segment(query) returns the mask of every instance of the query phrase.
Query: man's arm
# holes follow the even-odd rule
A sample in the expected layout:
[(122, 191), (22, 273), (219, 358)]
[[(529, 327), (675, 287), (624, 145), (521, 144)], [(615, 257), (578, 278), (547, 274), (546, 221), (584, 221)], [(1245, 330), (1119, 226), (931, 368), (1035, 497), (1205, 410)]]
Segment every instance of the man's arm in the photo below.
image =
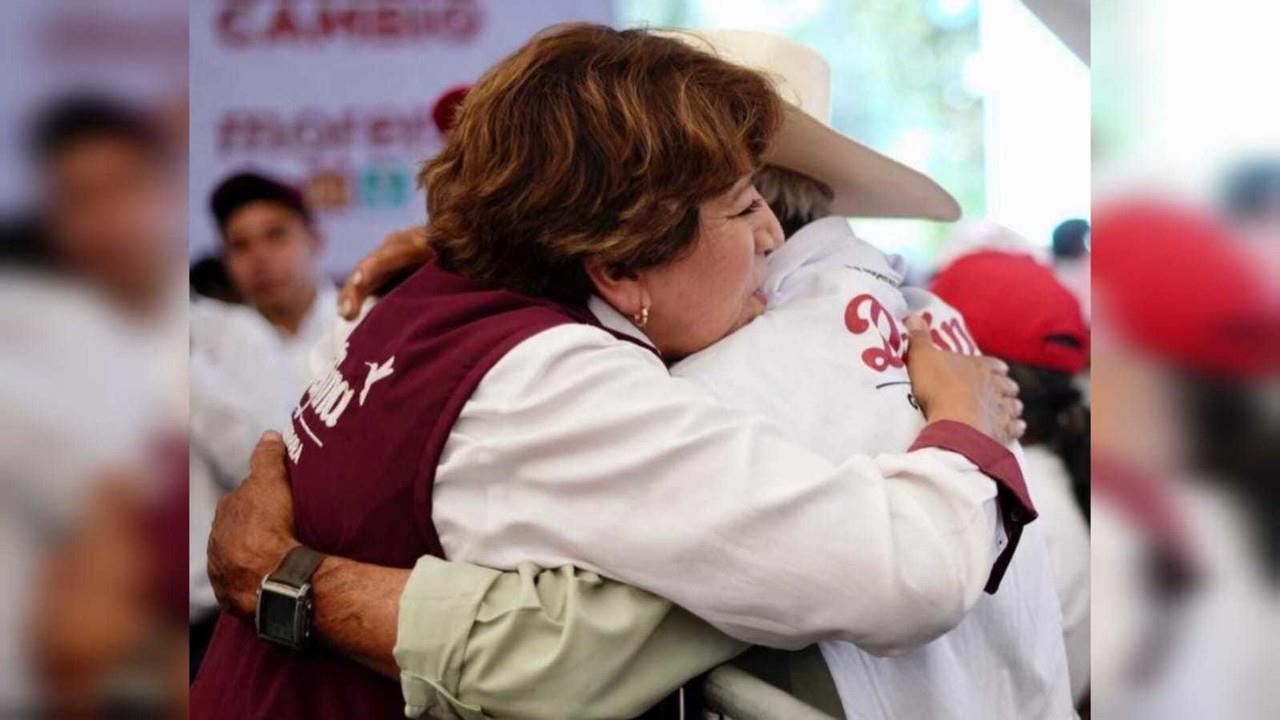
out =
[(570, 710), (578, 718), (616, 718), (637, 716), (688, 680), (739, 654), (746, 647), (660, 597), (570, 566), (544, 570), (526, 563), (513, 573), (426, 557), (420, 559), (399, 602), (399, 638), (395, 652), (408, 713), (416, 717), (442, 706), (463, 717), (482, 711), (490, 717), (561, 718)]
[[(424, 556), (412, 572), (327, 556), (312, 579), (315, 633), (322, 643), (388, 677), (400, 679), (409, 711), (418, 717), (439, 706), (463, 717), (560, 718), (570, 706), (576, 717), (622, 718), (642, 712), (687, 680), (735, 656), (746, 647), (658, 596), (569, 567), (545, 570), (526, 565), (511, 573)], [(276, 434), (267, 434), (255, 449), (250, 476), (220, 503), (208, 546), (212, 586), (225, 608), (241, 615), (253, 614), (257, 584), (296, 543), (283, 445)]]
[[(299, 544), (295, 537), (292, 502), (283, 441), (278, 433), (268, 432), (258, 442), (250, 462), (251, 472), (238, 488), (218, 501), (208, 541), (207, 562), (211, 585), (221, 607), (240, 616), (253, 616), (256, 604), (256, 591), (262, 579), (275, 568), (291, 548)], [(381, 567), (327, 555), (312, 579), (314, 608), (313, 627), (316, 634), (338, 651), (391, 678), (399, 677), (392, 652), (395, 642), (398, 599), (409, 578), (410, 570)]]

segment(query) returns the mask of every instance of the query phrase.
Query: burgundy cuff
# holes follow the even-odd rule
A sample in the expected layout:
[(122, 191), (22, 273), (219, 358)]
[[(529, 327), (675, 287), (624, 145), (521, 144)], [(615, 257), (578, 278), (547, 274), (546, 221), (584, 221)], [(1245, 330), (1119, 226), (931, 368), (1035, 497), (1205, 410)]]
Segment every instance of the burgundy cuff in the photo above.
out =
[(993, 565), (985, 590), (989, 594), (996, 592), (1017, 547), (1024, 526), (1039, 516), (1033, 505), (1018, 463), (1010, 451), (983, 433), (965, 424), (953, 421), (941, 420), (927, 424), (908, 451), (932, 447), (959, 453), (971, 461), (985, 474), (996, 482), (998, 488), (997, 503), (1008, 543)]

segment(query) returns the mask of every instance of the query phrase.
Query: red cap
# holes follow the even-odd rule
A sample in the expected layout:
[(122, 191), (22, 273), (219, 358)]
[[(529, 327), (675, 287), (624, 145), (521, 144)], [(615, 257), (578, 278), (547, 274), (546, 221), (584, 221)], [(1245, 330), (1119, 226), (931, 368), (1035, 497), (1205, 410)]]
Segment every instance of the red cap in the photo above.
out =
[(441, 135), (445, 135), (454, 125), (459, 107), (469, 91), (471, 85), (459, 85), (444, 92), (436, 101), (432, 110), (432, 117)]
[(1092, 268), (1094, 294), (1107, 322), (1142, 349), (1177, 366), (1217, 376), (1251, 376), (1266, 371), (1275, 357), (1274, 341), (1277, 324), (1262, 275), (1223, 226), (1206, 215), (1164, 200), (1128, 200), (1098, 207), (1094, 215)]
[(1089, 364), (1089, 333), (1076, 298), (1055, 276), (1051, 269), (1027, 255), (990, 250), (963, 255), (943, 269), (933, 280), (931, 291), (960, 312), (974, 339), (983, 352), (1018, 363), (1071, 373), (1079, 372)]

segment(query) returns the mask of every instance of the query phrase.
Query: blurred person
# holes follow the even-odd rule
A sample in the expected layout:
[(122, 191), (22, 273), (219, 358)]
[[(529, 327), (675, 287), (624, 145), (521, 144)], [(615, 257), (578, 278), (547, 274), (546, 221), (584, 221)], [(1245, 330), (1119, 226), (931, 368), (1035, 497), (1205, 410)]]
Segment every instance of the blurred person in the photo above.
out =
[(1273, 302), (1280, 305), (1280, 157), (1242, 162), (1228, 171), (1220, 191), (1219, 206), (1226, 219), (1242, 242), (1246, 250), (1261, 267), (1268, 269), (1265, 275)]
[(289, 407), (301, 391), (292, 366), (276, 334), (253, 309), (240, 305), (226, 305), (214, 300), (196, 298), (191, 303), (189, 488), (188, 620), (190, 624), (190, 678), (194, 679), (217, 617), (217, 604), (206, 570), (206, 547), (214, 510), (220, 496), (233, 489), (248, 470), (247, 459), (258, 436), (267, 429), (279, 426), (287, 420)]
[[(763, 286), (771, 309), (738, 332), (672, 366), (673, 374), (698, 381), (728, 406), (770, 415), (785, 436), (837, 462), (854, 452), (901, 452), (923, 423), (903, 365), (892, 356), (905, 349), (906, 332), (893, 320), (906, 314), (910, 300), (899, 289), (901, 265), (853, 236), (841, 217), (810, 223), (827, 214), (827, 206), (873, 213), (892, 207), (902, 214), (932, 216), (952, 202), (927, 179), (873, 155), (849, 140), (813, 124), (802, 162), (810, 173), (830, 173), (836, 192), (795, 173), (769, 167), (755, 179), (786, 227), (803, 228), (770, 256), (770, 273)], [(443, 676), (432, 675), (437, 662), (428, 651), (444, 637), (467, 637), (468, 664), (497, 669), (480, 648), (504, 647), (502, 679), (471, 678), (479, 685), (497, 690), (496, 705), (523, 717), (562, 717), (568, 708), (618, 707), (623, 695), (634, 712), (687, 678), (689, 658), (733, 654), (735, 646), (706, 627), (679, 621), (681, 614), (646, 593), (602, 582), (592, 574), (566, 575), (563, 569), (535, 574), (528, 566), (495, 581), (488, 570), (428, 562), (424, 557), (414, 571), (420, 578), (413, 620), (407, 617), (408, 597), (402, 601), (401, 635), (424, 635), (424, 639), (406, 643), (407, 667), (426, 682), (403, 675), (405, 698), (415, 715), (438, 707), (478, 713), (476, 690), (463, 701), (455, 688), (466, 684), (446, 669)], [(975, 612), (948, 635), (900, 657), (879, 659), (846, 643), (826, 642), (789, 667), (806, 667), (815, 687), (828, 686), (821, 708), (837, 715), (902, 717), (946, 715), (965, 718), (985, 708), (994, 717), (1071, 713), (1058, 609), (1039, 536), (1028, 527), (1006, 584), (1020, 589), (981, 599)], [(441, 627), (436, 604), (444, 599), (426, 588), (445, 587), (456, 597), (471, 596), (477, 583), (491, 610), (504, 605), (499, 592), (485, 593), (489, 585), (522, 594), (525, 613), (506, 613), (499, 630), (475, 629), (468, 619), (478, 615), (461, 608), (453, 627)], [(852, 294), (863, 298), (877, 328), (861, 339), (852, 328), (813, 346), (830, 348), (820, 358), (775, 350), (796, 345), (793, 336), (827, 332), (821, 316), (805, 317), (816, 308), (844, 317)], [(429, 254), (418, 232), (391, 239), (352, 278), (373, 287)], [(727, 54), (767, 40), (768, 49), (795, 63), (795, 47), (768, 35), (719, 35), (717, 48)], [(953, 337), (960, 319), (918, 292), (913, 299), (934, 311), (942, 337)], [(876, 165), (889, 200), (859, 193), (854, 177)], [(644, 669), (595, 684), (591, 674), (569, 669), (573, 657), (590, 657), (601, 680), (636, 665)], [(987, 672), (1008, 681), (1010, 654), (1018, 671), (1002, 692), (992, 693), (988, 683), (961, 680)], [(523, 668), (513, 656), (516, 637), (543, 649), (537, 662)], [(847, 359), (874, 353), (885, 342), (883, 374)], [(610, 628), (626, 617), (630, 628), (610, 630), (608, 639), (592, 632), (599, 624), (593, 613), (608, 613)], [(818, 369), (850, 366), (851, 370), (810, 384), (797, 381)], [(756, 655), (747, 661), (788, 675), (788, 661)], [(878, 407), (860, 422), (835, 422), (849, 407)], [(528, 613), (532, 581), (545, 607), (539, 614)], [(913, 342), (931, 345), (927, 327), (911, 325)], [(358, 306), (360, 298), (344, 290), (344, 306)], [(919, 693), (922, 672), (934, 693)], [(486, 642), (470, 640), (471, 631), (485, 634)], [(562, 583), (568, 600), (556, 598)], [(574, 695), (573, 687), (593, 689)], [(481, 612), (492, 619), (503, 612)]]
[(323, 244), (309, 207), (297, 189), (261, 174), (241, 172), (224, 179), (211, 193), (210, 210), (220, 229), (223, 245), (221, 257), (212, 260), (225, 269), (230, 291), (247, 305), (234, 305), (208, 297), (191, 298), (190, 456), (191, 512), (189, 546), (190, 677), (194, 680), (217, 618), (217, 605), (205, 566), (208, 532), (218, 498), (234, 488), (248, 470), (248, 459), (254, 442), (263, 431), (286, 423), (290, 407), (310, 379), (309, 354), (322, 335), (336, 305), (336, 290), (320, 275), (319, 260)]
[(931, 282), (930, 290), (961, 313), (978, 347), (1010, 364), (1010, 375), (1018, 384), (1027, 430), (1022, 439), (1028, 488), (1042, 520), (1063, 618), (1064, 641), (1068, 654), (1074, 701), (1083, 702), (1089, 682), (1089, 534), (1085, 513), (1089, 500), (1089, 412), (1073, 377), (1087, 368), (1089, 357), (1089, 333), (1074, 295), (1055, 278), (1053, 270), (1027, 255), (998, 251), (982, 251), (963, 256), (944, 268)]
[(1240, 164), (1230, 170), (1225, 178), (1221, 192), (1221, 206), (1229, 219), (1245, 228), (1245, 238), (1275, 242), (1280, 240), (1280, 158), (1248, 161)]
[(1054, 268), (1060, 282), (1072, 291), (1080, 305), (1085, 322), (1089, 322), (1091, 305), (1090, 290), (1090, 227), (1087, 220), (1076, 218), (1064, 221), (1055, 228), (1052, 237), (1052, 259)]
[(40, 219), (33, 214), (26, 213), (0, 219), (0, 266), (7, 271), (16, 271), (49, 272), (54, 268), (54, 260), (49, 244), (47, 231)]
[(1014, 230), (987, 219), (967, 219), (956, 224), (938, 249), (932, 269), (934, 273), (958, 259), (968, 254), (988, 250), (999, 250), (1030, 255), (1040, 258), (1044, 258), (1044, 252)]
[(238, 292), (232, 283), (222, 260), (216, 256), (206, 256), (192, 263), (189, 272), (189, 282), (192, 293), (229, 304), (238, 304), (242, 302)]
[(171, 539), (186, 521), (185, 465), (169, 461), (180, 452), (186, 409), (186, 326), (170, 141), (145, 111), (100, 95), (73, 95), (54, 102), (38, 116), (31, 135), (32, 156), (43, 196), (37, 222), (27, 226), (38, 263), (6, 263), (0, 290), (7, 310), (0, 326), (6, 346), (0, 390), (0, 477), (4, 576), (0, 639), (0, 710), (20, 714), (81, 715), (121, 711), (185, 713), (185, 684), (170, 669), (185, 653), (185, 642), (172, 611), (183, 593)]
[(293, 369), (294, 388), (300, 390), (309, 379), (309, 352), (322, 337), (337, 301), (336, 289), (321, 275), (319, 264), (324, 244), (311, 210), (298, 190), (278, 180), (257, 173), (243, 172), (224, 179), (211, 194), (210, 209), (221, 233), (223, 262), (237, 294), (265, 320), (278, 336)]
[(1088, 253), (1090, 229), (1088, 221), (1076, 217), (1062, 222), (1054, 230), (1052, 236), (1052, 256), (1055, 262), (1075, 260), (1085, 257)]
[[(1222, 482), (1192, 401), (1196, 393), (1215, 387), (1218, 394), (1253, 385), (1274, 371), (1274, 311), (1260, 272), (1221, 223), (1199, 210), (1160, 199), (1137, 198), (1113, 201), (1095, 211), (1094, 282), (1096, 305), (1093, 351), (1093, 593), (1099, 612), (1094, 617), (1093, 706), (1097, 718), (1275, 717), (1277, 697), (1269, 684), (1275, 672), (1273, 655), (1274, 599), (1261, 568), (1257, 532), (1250, 532), (1250, 509), (1260, 489), (1241, 495)], [(1274, 466), (1258, 482), (1275, 483)]]
[[(1261, 340), (1273, 346), (1271, 379), (1260, 388), (1256, 382), (1224, 388), (1221, 383), (1195, 383), (1191, 391), (1204, 441), (1200, 444), (1212, 466), (1221, 468), (1246, 496), (1257, 516), (1253, 526), (1260, 535), (1268, 569), (1273, 581), (1280, 579), (1280, 526), (1273, 509), (1280, 506), (1280, 481), (1276, 481), (1274, 468), (1280, 466), (1280, 367), (1280, 337), (1273, 335)], [(1271, 295), (1270, 302), (1280, 326), (1280, 157), (1244, 161), (1229, 171), (1223, 184), (1219, 206), (1229, 226), (1240, 239), (1244, 249), (1261, 269)]]
[(170, 186), (171, 152), (163, 131), (146, 113), (104, 97), (78, 94), (54, 103), (37, 122), (32, 139), (33, 152), (42, 177), (51, 255), (67, 274), (89, 284), (121, 312), (149, 323), (172, 311), (175, 284), (173, 268), (179, 256), (177, 199)]

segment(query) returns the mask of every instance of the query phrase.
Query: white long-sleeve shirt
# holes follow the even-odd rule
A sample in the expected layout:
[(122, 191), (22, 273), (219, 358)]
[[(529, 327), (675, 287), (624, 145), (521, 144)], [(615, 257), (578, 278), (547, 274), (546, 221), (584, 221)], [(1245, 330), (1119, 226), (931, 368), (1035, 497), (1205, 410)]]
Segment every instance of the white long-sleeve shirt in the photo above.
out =
[[(901, 286), (907, 270), (901, 262), (855, 236), (844, 218), (831, 217), (806, 225), (770, 256), (766, 290), (771, 308), (761, 318), (715, 345), (676, 365), (671, 372), (695, 381), (728, 406), (763, 413), (779, 424), (788, 438), (837, 463), (856, 455), (902, 452), (926, 423), (911, 397), (910, 379), (901, 355), (906, 350), (902, 317), (917, 312), (929, 323), (934, 344), (965, 355), (979, 352), (958, 312), (927, 291)], [(1039, 493), (1032, 493), (1042, 519), (1026, 527), (998, 593), (977, 597), (971, 611), (944, 635), (894, 658), (878, 657), (848, 642), (824, 641), (820, 646), (848, 717), (863, 719), (933, 718), (945, 720), (1059, 718), (1074, 716), (1060, 610), (1043, 535), (1045, 528)]]

